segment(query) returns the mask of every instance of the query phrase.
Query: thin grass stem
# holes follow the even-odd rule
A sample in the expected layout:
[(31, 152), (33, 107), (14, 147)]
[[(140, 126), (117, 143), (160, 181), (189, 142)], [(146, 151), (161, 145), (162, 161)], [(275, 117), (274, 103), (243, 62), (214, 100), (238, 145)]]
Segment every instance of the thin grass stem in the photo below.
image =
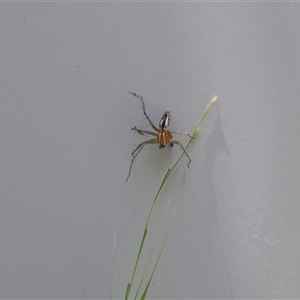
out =
[[(166, 184), (167, 180), (182, 158), (185, 152), (182, 152), (178, 159), (170, 169), (168, 169), (161, 183), (155, 196), (149, 212), (145, 226), (143, 235), (136, 259), (131, 279), (128, 284), (126, 290), (125, 296), (125, 300), (128, 300), (130, 292), (140, 258), (146, 238), (148, 230), (148, 225), (153, 211), (154, 205), (161, 191), (165, 184)], [(184, 149), (187, 150), (191, 144), (198, 134), (200, 129), (200, 126), (209, 111), (218, 98), (214, 97), (207, 106), (205, 110), (201, 116), (194, 130), (192, 135)], [(145, 299), (147, 292), (155, 270), (163, 249), (168, 235), (168, 232), (167, 232), (161, 249), (156, 262), (155, 265), (141, 299)]]

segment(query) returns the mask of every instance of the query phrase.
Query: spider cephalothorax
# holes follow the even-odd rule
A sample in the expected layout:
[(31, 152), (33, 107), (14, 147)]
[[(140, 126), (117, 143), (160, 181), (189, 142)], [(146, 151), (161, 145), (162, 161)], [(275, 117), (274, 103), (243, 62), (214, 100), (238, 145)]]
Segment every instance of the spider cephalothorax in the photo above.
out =
[(162, 117), (159, 123), (159, 128), (163, 130), (164, 129), (168, 127), (170, 123), (170, 115), (169, 111), (166, 111), (164, 115)]
[(191, 137), (188, 132), (182, 132), (172, 131), (167, 129), (170, 123), (170, 114), (167, 110), (162, 117), (159, 123), (159, 128), (156, 127), (150, 119), (145, 110), (145, 105), (142, 97), (135, 93), (129, 91), (132, 95), (138, 98), (142, 101), (143, 108), (143, 112), (145, 116), (149, 122), (151, 126), (155, 131), (155, 132), (144, 130), (138, 129), (136, 126), (131, 129), (142, 135), (148, 135), (155, 136), (155, 138), (147, 140), (138, 145), (132, 153), (133, 158), (132, 158), (130, 166), (129, 173), (126, 180), (127, 181), (130, 175), (133, 162), (136, 157), (145, 145), (150, 144), (158, 144), (159, 148), (163, 148), (168, 145), (171, 147), (175, 144), (179, 145), (183, 151), (186, 155), (189, 161), (187, 166), (189, 167), (191, 160), (181, 143), (173, 139), (172, 133), (175, 134), (183, 134), (187, 135)]

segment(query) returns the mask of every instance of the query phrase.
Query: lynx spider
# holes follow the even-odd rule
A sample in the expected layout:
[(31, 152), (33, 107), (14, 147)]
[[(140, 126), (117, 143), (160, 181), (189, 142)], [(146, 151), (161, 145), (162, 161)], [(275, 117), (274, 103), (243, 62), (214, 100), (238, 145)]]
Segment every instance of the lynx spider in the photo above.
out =
[(155, 132), (139, 129), (136, 126), (131, 129), (142, 135), (146, 135), (155, 136), (155, 138), (150, 139), (143, 142), (138, 145), (132, 153), (132, 158), (130, 166), (128, 175), (125, 182), (127, 182), (130, 176), (133, 163), (135, 159), (145, 145), (152, 144), (159, 144), (159, 148), (163, 148), (168, 145), (170, 148), (175, 144), (179, 145), (187, 157), (189, 161), (187, 165), (188, 169), (191, 162), (191, 160), (188, 154), (181, 143), (177, 140), (173, 140), (172, 134), (183, 134), (188, 136), (191, 138), (193, 137), (187, 132), (181, 132), (169, 130), (167, 129), (169, 125), (170, 121), (170, 114), (167, 110), (162, 117), (159, 123), (159, 127), (156, 127), (150, 119), (145, 110), (145, 104), (142, 96), (139, 96), (138, 94), (128, 91), (132, 95), (141, 100), (143, 109), (143, 113), (147, 119), (151, 126), (155, 131)]

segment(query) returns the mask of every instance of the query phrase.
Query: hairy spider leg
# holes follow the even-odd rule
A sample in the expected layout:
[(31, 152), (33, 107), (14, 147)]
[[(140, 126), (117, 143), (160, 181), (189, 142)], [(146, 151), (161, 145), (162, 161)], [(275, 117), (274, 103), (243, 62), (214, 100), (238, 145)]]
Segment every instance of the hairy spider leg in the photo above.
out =
[(157, 140), (156, 138), (154, 139), (150, 139), (143, 142), (139, 144), (136, 148), (132, 153), (132, 156), (135, 157), (138, 155), (138, 154), (142, 149), (145, 145), (150, 144), (157, 144)]
[(130, 166), (128, 175), (126, 179), (126, 183), (128, 181), (131, 171), (133, 163), (135, 159), (139, 153), (143, 148), (145, 145), (150, 144), (157, 144), (157, 139), (150, 139), (148, 140), (147, 140), (138, 145), (134, 151), (132, 153), (133, 158), (132, 158)]
[(193, 137), (187, 132), (172, 131), (169, 131), (173, 134), (180, 134), (189, 136), (189, 137), (194, 139), (194, 137)]
[(141, 135), (148, 135), (157, 136), (157, 133), (145, 130), (139, 129), (137, 127), (134, 127), (130, 129), (133, 130), (137, 132)]
[(176, 144), (179, 145), (187, 157), (189, 161), (187, 165), (188, 169), (191, 162), (191, 160), (188, 154), (183, 146), (180, 142), (173, 140), (171, 142), (172, 144)]
[(155, 131), (159, 132), (159, 130), (153, 123), (150, 119), (145, 110), (145, 104), (142, 96), (140, 96), (137, 94), (130, 91), (128, 91), (129, 93), (138, 98), (142, 101), (143, 109), (143, 113), (146, 117), (152, 127)]

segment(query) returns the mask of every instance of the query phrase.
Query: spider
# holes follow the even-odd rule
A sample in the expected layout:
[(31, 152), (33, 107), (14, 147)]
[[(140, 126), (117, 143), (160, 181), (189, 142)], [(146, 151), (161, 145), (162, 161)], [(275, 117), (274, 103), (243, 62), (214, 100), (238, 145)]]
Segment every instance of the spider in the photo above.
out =
[(170, 114), (167, 110), (162, 117), (159, 123), (159, 127), (157, 128), (150, 119), (145, 110), (145, 104), (142, 96), (139, 96), (138, 94), (128, 91), (131, 94), (142, 101), (143, 113), (149, 122), (151, 126), (155, 131), (155, 132), (139, 129), (136, 126), (131, 129), (142, 135), (148, 135), (155, 136), (155, 138), (150, 139), (140, 143), (132, 153), (132, 158), (130, 166), (128, 175), (125, 182), (127, 182), (131, 173), (132, 166), (135, 159), (144, 146), (148, 144), (159, 144), (159, 148), (163, 148), (168, 145), (170, 148), (175, 144), (179, 145), (187, 157), (189, 161), (187, 165), (188, 169), (191, 162), (190, 158), (183, 146), (179, 141), (173, 140), (172, 134), (182, 134), (187, 135), (191, 138), (193, 137), (187, 132), (182, 132), (172, 131), (167, 129), (169, 125), (170, 121)]

